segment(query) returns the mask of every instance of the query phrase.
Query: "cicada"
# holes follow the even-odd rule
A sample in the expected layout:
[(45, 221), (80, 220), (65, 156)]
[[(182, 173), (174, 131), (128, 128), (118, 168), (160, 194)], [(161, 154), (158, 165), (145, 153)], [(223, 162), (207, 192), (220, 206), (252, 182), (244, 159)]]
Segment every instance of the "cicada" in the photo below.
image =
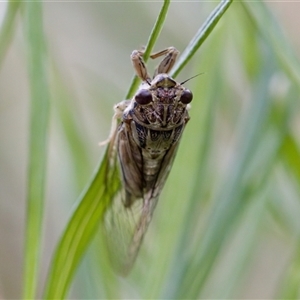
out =
[(108, 242), (110, 251), (113, 255), (113, 263), (122, 273), (127, 273), (133, 265), (141, 244), (150, 222), (160, 194), (170, 171), (173, 163), (182, 133), (189, 119), (189, 105), (193, 97), (192, 92), (168, 75), (179, 53), (173, 46), (162, 51), (152, 54), (150, 58), (164, 57), (156, 69), (153, 78), (151, 78), (144, 63), (142, 50), (136, 50), (131, 53), (131, 60), (137, 76), (143, 81), (131, 100), (122, 101), (114, 107), (115, 112), (114, 119), (116, 124), (109, 140), (109, 156), (112, 163), (116, 162), (119, 167), (121, 179), (121, 190), (113, 199), (110, 206), (107, 210), (104, 220), (104, 227)]

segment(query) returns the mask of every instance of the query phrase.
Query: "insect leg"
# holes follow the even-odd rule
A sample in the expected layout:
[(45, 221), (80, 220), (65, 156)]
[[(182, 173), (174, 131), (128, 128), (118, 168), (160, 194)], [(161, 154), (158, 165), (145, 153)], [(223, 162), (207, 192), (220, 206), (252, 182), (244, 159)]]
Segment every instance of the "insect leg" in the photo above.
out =
[(105, 140), (99, 143), (100, 146), (103, 146), (113, 141), (114, 141), (115, 137), (117, 131), (118, 121), (122, 116), (124, 111), (129, 105), (131, 101), (132, 100), (125, 100), (115, 105), (114, 108), (115, 113), (114, 114), (112, 120), (111, 130), (108, 138)]
[(113, 118), (118, 119), (120, 119), (121, 118), (124, 111), (130, 104), (131, 100), (124, 100), (120, 102), (115, 105), (114, 104), (114, 109), (115, 113), (113, 117)]
[(140, 77), (143, 81), (147, 81), (151, 80), (151, 79), (147, 71), (147, 69), (144, 62), (142, 57), (144, 52), (143, 50), (134, 50), (131, 55), (131, 57), (132, 63), (138, 77)]
[(158, 74), (164, 73), (168, 73), (170, 71), (174, 64), (178, 55), (179, 55), (179, 51), (175, 48), (174, 47), (170, 47), (168, 48), (163, 50), (152, 54), (150, 57), (153, 59), (157, 58), (161, 56), (165, 55), (164, 59), (162, 60), (158, 66), (155, 71), (154, 77)]

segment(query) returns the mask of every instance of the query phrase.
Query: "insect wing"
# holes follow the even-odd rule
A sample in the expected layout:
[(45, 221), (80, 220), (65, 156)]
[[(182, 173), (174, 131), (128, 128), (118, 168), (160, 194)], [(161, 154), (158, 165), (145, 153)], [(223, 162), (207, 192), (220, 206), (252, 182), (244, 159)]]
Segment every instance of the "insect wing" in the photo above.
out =
[(130, 208), (123, 205), (122, 194), (122, 191), (115, 196), (111, 205), (108, 209), (105, 216), (104, 223), (104, 231), (109, 253), (110, 259), (114, 268), (120, 273), (126, 275), (130, 269), (133, 262), (131, 262), (130, 248), (133, 240), (133, 236), (140, 221), (142, 215), (143, 203), (142, 201), (136, 201)]
[[(106, 210), (103, 221), (103, 230), (111, 262), (116, 271), (125, 275), (129, 271), (130, 253), (130, 247), (133, 237), (142, 215), (143, 207), (143, 203), (142, 199), (138, 199), (129, 207), (124, 206), (126, 193), (125, 190), (124, 182), (122, 182), (117, 193), (115, 193), (109, 205)], [(111, 133), (108, 149), (110, 166), (108, 172), (113, 169), (117, 168), (118, 172), (119, 180), (121, 180), (121, 174), (122, 167), (117, 156), (118, 151), (117, 148), (120, 141), (119, 140), (123, 132), (120, 132), (120, 126), (115, 126), (115, 132)], [(106, 184), (108, 189), (110, 188), (109, 179)], [(129, 141), (122, 141), (125, 143)]]
[[(146, 216), (152, 216), (152, 207), (144, 205), (143, 197), (137, 198), (133, 196), (134, 200), (130, 205), (126, 205), (126, 201), (131, 197), (126, 190), (126, 183), (123, 178), (122, 184), (118, 192), (114, 196), (110, 204), (105, 213), (103, 225), (104, 233), (108, 248), (110, 259), (114, 268), (121, 274), (126, 275), (129, 271), (134, 261), (148, 224), (144, 222), (151, 219)], [(122, 178), (122, 170), (129, 168), (128, 161), (133, 161), (132, 148), (127, 137), (125, 126), (119, 125), (110, 142), (109, 148), (111, 149), (110, 154), (111, 168), (117, 167), (119, 170), (119, 177)], [(119, 160), (116, 153), (120, 152), (120, 148), (122, 153)], [(138, 172), (134, 168), (133, 173)], [(130, 181), (134, 183), (132, 177)]]
[(138, 223), (137, 223), (132, 236), (131, 243), (128, 249), (128, 261), (126, 268), (129, 271), (133, 264), (135, 260), (142, 242), (144, 236), (152, 219), (153, 213), (158, 201), (161, 192), (172, 166), (175, 157), (179, 142), (177, 142), (169, 149), (164, 158), (161, 164), (161, 168), (154, 188), (144, 195), (142, 210), (139, 219)]
[[(137, 199), (129, 206), (124, 205), (125, 201), (124, 199), (126, 194), (124, 182), (119, 191), (115, 195), (106, 211), (103, 224), (104, 232), (108, 247), (110, 258), (114, 268), (120, 273), (126, 275), (130, 270), (136, 258), (141, 244), (150, 222), (160, 194), (171, 168), (178, 147), (179, 141), (171, 146), (161, 163), (161, 167), (154, 187), (148, 193)], [(116, 133), (116, 138), (110, 142), (114, 144), (109, 146), (112, 150), (110, 160), (121, 171), (121, 167), (117, 158), (116, 151), (119, 136)]]

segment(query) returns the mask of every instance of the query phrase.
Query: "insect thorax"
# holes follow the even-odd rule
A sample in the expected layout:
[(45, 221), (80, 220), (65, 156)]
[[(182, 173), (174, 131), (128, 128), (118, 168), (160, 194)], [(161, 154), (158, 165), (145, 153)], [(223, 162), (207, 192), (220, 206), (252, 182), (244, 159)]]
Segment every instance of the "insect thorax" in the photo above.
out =
[(186, 123), (189, 117), (186, 108), (186, 104), (180, 102), (181, 95), (185, 89), (173, 79), (166, 74), (159, 74), (152, 80), (151, 85), (142, 84), (137, 94), (138, 94), (140, 90), (147, 90), (151, 93), (152, 101), (146, 105), (142, 105), (137, 102), (134, 97), (131, 105), (127, 112), (124, 112), (123, 119), (124, 122), (129, 122), (131, 129), (133, 138), (139, 147), (144, 148), (155, 156), (166, 151), (173, 144), (178, 141), (184, 124)]

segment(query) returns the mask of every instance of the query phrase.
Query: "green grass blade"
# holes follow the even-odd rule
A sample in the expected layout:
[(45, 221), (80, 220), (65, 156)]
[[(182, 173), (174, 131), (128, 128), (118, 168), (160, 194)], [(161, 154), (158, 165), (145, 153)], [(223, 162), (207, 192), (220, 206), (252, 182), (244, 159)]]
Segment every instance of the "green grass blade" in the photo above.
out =
[[(167, 297), (171, 297), (181, 298), (185, 297), (190, 298), (197, 298), (205, 282), (209, 275), (215, 260), (220, 250), (222, 245), (232, 228), (234, 220), (244, 211), (247, 202), (241, 201), (244, 192), (243, 179), (243, 174), (251, 160), (259, 139), (259, 134), (265, 121), (266, 112), (268, 107), (268, 94), (267, 83), (269, 79), (264, 73), (258, 80), (257, 92), (254, 96), (252, 112), (249, 113), (249, 119), (243, 124), (238, 127), (242, 128), (241, 133), (239, 157), (236, 157), (236, 165), (229, 179), (224, 183), (224, 187), (217, 196), (217, 200), (209, 218), (208, 216), (209, 223), (203, 233), (203, 237), (199, 239), (198, 247), (193, 255), (182, 264), (176, 284), (174, 284), (175, 290)], [(190, 215), (189, 222), (192, 224), (187, 224), (185, 228), (191, 229), (198, 216)], [(183, 239), (189, 235), (186, 230), (183, 235)], [(243, 136), (242, 132), (248, 132)], [(191, 204), (194, 199), (190, 199)]]
[[(155, 24), (151, 33), (148, 40), (147, 44), (145, 48), (145, 52), (143, 56), (143, 59), (146, 63), (158, 38), (164, 23), (168, 10), (170, 2), (170, 0), (164, 0), (164, 3), (159, 14)], [(135, 74), (134, 76), (129, 89), (125, 98), (125, 99), (129, 99), (131, 98), (138, 87), (140, 80)]]
[[(299, 89), (300, 83), (300, 63), (299, 59), (294, 52), (289, 42), (283, 32), (277, 21), (270, 10), (266, 6), (266, 5), (263, 1), (259, 1), (255, 3), (252, 3), (247, 1), (243, 1), (242, 4), (249, 15), (253, 23), (257, 30), (274, 50), (284, 70), (295, 82)], [(266, 26), (265, 20), (268, 20), (268, 25)]]
[(45, 44), (43, 29), (42, 12), (42, 6), (41, 2), (27, 2), (25, 6), (25, 16), (24, 21), (28, 46), (28, 64), (30, 85), (31, 101), (30, 135), (29, 148), (29, 160), (27, 190), (27, 216), (25, 244), (24, 283), (24, 299), (31, 299), (35, 298), (37, 283), (39, 276), (38, 270), (39, 264), (41, 240), (41, 233), (43, 212), (45, 188), (45, 182), (47, 155), (48, 125), (49, 105), (49, 93), (47, 79)]
[(295, 247), (293, 260), (291, 262), (283, 277), (282, 275), (281, 279), (282, 279), (280, 283), (280, 289), (277, 296), (276, 294), (276, 299), (299, 299), (300, 295), (299, 287), (300, 275), (299, 271), (300, 269), (300, 258), (299, 254), (300, 248), (300, 241), (298, 237), (298, 242), (296, 246)]
[(15, 18), (20, 6), (20, 2), (9, 1), (7, 11), (1, 28), (0, 35), (0, 67), (2, 63), (11, 40), (14, 32), (15, 22)]
[[(300, 84), (300, 61), (290, 44), (281, 28), (276, 20), (270, 10), (267, 9), (266, 4), (262, 2), (258, 2), (252, 5), (246, 1), (242, 4), (251, 18), (253, 24), (275, 52), (283, 72), (291, 79), (291, 83), (294, 83), (294, 98), (289, 96), (285, 99), (284, 99), (287, 104), (294, 100), (297, 104)], [(299, 244), (299, 234), (297, 234), (297, 240), (294, 251), (294, 257), (289, 261), (289, 266), (286, 270), (280, 277), (276, 297), (282, 299), (299, 299), (299, 273), (300, 267)], [(299, 194), (299, 190), (300, 174), (299, 170), (300, 160), (300, 156), (298, 147), (297, 138), (293, 136), (293, 132), (288, 132), (281, 148), (281, 160), (289, 174), (296, 179), (294, 186), (295, 191)], [(295, 115), (289, 118), (290, 124), (292, 117), (297, 120), (298, 116), (298, 110), (295, 104), (293, 108)], [(277, 213), (282, 220), (282, 211), (277, 211)], [(268, 26), (266, 26), (266, 19), (267, 21)], [(288, 232), (289, 236), (292, 233)]]
[[(49, 299), (64, 299), (66, 295), (74, 273), (86, 249), (99, 226), (99, 224), (107, 206), (110, 202), (114, 194), (118, 189), (120, 184), (119, 175), (117, 168), (110, 169), (109, 159), (107, 151), (99, 169), (96, 173), (91, 183), (80, 198), (62, 237), (59, 243), (53, 258), (47, 281), (44, 298)], [(110, 186), (107, 185), (109, 181)]]
[[(300, 246), (300, 242), (299, 233), (296, 233), (297, 237), (297, 243), (293, 252), (293, 256), (287, 269), (283, 275), (282, 274), (277, 294), (277, 299), (298, 299), (300, 294), (299, 290), (300, 258), (299, 252)], [(281, 149), (281, 158), (287, 170), (296, 180), (298, 184), (295, 188), (299, 195), (300, 169), (300, 152), (299, 147), (296, 140), (288, 133)]]
[(300, 151), (297, 143), (295, 139), (289, 134), (288, 134), (282, 146), (281, 152), (282, 158), (282, 159), (285, 164), (294, 175), (297, 179), (298, 182), (300, 182)]
[(203, 43), (208, 37), (221, 18), (229, 7), (232, 4), (233, 0), (222, 0), (219, 4), (213, 11), (202, 26), (200, 28), (194, 37), (186, 48), (180, 56), (179, 59), (172, 70), (171, 69), (170, 75), (175, 78), (194, 55)]

